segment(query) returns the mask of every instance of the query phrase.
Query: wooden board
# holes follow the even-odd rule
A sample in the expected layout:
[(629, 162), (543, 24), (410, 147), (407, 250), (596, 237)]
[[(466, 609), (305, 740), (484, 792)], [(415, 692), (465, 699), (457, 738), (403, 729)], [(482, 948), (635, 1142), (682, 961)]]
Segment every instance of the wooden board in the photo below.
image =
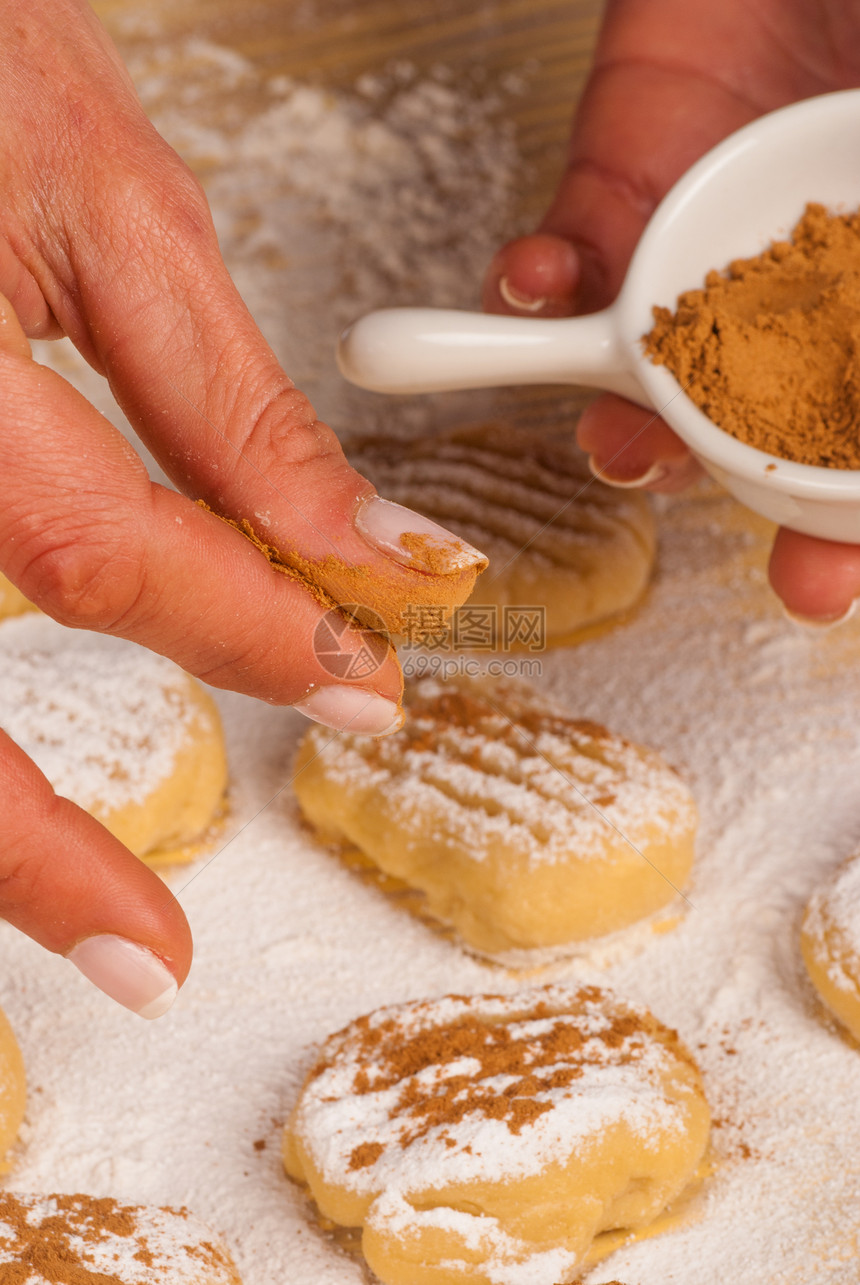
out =
[(441, 63), (462, 75), (494, 79), (529, 68), (528, 91), (511, 106), (520, 149), (530, 178), (523, 203), (536, 217), (549, 198), (563, 161), (572, 108), (585, 80), (601, 7), (597, 0), (440, 0), (260, 0), (249, 5), (231, 0), (190, 0), (179, 5), (162, 0), (96, 0), (94, 7), (125, 56), (133, 55), (151, 39), (150, 32), (166, 33), (179, 44), (185, 37), (201, 37), (234, 49), (257, 64), (265, 75), (284, 74), (339, 88), (352, 84), (362, 73), (379, 69), (395, 60), (408, 60), (423, 72)]

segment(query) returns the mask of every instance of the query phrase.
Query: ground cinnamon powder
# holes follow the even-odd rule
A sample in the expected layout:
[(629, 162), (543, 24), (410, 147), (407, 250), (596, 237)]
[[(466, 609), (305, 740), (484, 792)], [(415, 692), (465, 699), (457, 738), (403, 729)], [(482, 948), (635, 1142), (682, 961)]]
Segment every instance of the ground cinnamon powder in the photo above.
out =
[[(454, 538), (445, 551), (430, 536), (407, 533), (401, 540), (404, 549), (420, 563), (422, 570), (406, 579), (399, 564), (382, 559), (373, 567), (350, 563), (332, 554), (315, 562), (292, 550), (282, 550), (262, 540), (247, 519), (235, 520), (217, 512), (221, 519), (245, 536), (266, 558), (274, 569), (303, 586), (325, 609), (337, 609), (345, 603), (359, 622), (377, 629), (380, 620), (388, 634), (398, 635), (416, 607), (435, 608), (445, 620), (471, 593), (478, 575), (487, 563), (455, 566), (456, 556), (465, 546)], [(203, 500), (197, 500), (198, 505), (209, 512), (214, 512)]]
[(81, 1195), (56, 1197), (58, 1214), (34, 1222), (30, 1222), (30, 1209), (11, 1193), (4, 1193), (0, 1205), (2, 1220), (13, 1228), (15, 1239), (11, 1244), (0, 1238), (0, 1248), (14, 1250), (17, 1261), (0, 1266), (0, 1277), (4, 1285), (24, 1285), (35, 1274), (41, 1279), (61, 1285), (123, 1285), (121, 1276), (111, 1273), (96, 1272), (88, 1264), (87, 1250), (79, 1251), (73, 1247), (72, 1238), (81, 1238), (85, 1244), (99, 1245), (105, 1233), (126, 1238), (136, 1234), (135, 1210), (107, 1198), (99, 1199)]
[[(12, 1230), (11, 1239), (0, 1231), (0, 1249), (12, 1254), (13, 1261), (0, 1263), (0, 1285), (26, 1285), (35, 1278), (56, 1285), (123, 1285), (129, 1279), (129, 1271), (101, 1271), (93, 1265), (97, 1259), (95, 1252), (117, 1238), (129, 1241), (128, 1257), (143, 1267), (153, 1268), (159, 1266), (140, 1228), (138, 1207), (122, 1204), (111, 1198), (98, 1198), (81, 1194), (52, 1196), (48, 1198), (56, 1211), (40, 1214), (34, 1211), (30, 1197), (22, 1199), (9, 1191), (0, 1194), (0, 1223)], [(184, 1256), (202, 1261), (211, 1270), (232, 1272), (232, 1266), (218, 1247), (207, 1240), (180, 1246)], [(162, 1210), (174, 1217), (188, 1218), (187, 1209)]]
[(644, 337), (645, 350), (655, 364), (665, 364), (701, 410), (724, 430), (748, 444), (784, 459), (841, 469), (860, 469), (860, 213), (837, 215), (818, 204), (809, 204), (788, 241), (777, 241), (757, 257), (733, 261), (724, 272), (710, 271), (703, 287), (679, 295), (676, 312), (656, 306), (653, 329)]
[[(508, 1023), (470, 1013), (449, 1024), (421, 1029), (409, 1037), (394, 1019), (375, 1025), (366, 1016), (354, 1024), (361, 1061), (376, 1070), (359, 1069), (353, 1081), (353, 1092), (360, 1096), (402, 1086), (389, 1114), (402, 1120), (398, 1143), (403, 1148), (438, 1128), (442, 1139), (468, 1117), (480, 1116), (504, 1122), (514, 1135), (553, 1107), (545, 1092), (565, 1087), (586, 1074), (588, 1068), (619, 1056), (624, 1063), (644, 1056), (650, 1039), (656, 1038), (682, 1053), (675, 1034), (636, 1012), (615, 1012), (602, 1030), (590, 1034), (545, 1004), (538, 1003), (527, 1014), (529, 1022), (548, 1020), (551, 1024), (542, 1032), (513, 1033)], [(354, 1148), (348, 1167), (357, 1170), (374, 1165), (385, 1148), (373, 1139)], [(471, 1064), (466, 1074), (427, 1078), (422, 1072), (466, 1059)], [(581, 1005), (602, 1001), (599, 989), (585, 986), (577, 994)], [(323, 1060), (311, 1074), (320, 1075), (328, 1064)]]

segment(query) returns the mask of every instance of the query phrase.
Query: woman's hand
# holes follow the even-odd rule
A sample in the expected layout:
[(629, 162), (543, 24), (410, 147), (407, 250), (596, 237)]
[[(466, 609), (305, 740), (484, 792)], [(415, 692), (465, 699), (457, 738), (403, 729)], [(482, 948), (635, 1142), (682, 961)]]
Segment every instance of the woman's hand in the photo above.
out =
[[(860, 9), (834, 0), (728, 0), (609, 0), (592, 71), (576, 113), (568, 166), (553, 203), (536, 234), (513, 241), (498, 253), (486, 277), (484, 300), (486, 310), (554, 317), (593, 311), (607, 305), (618, 293), (634, 248), (653, 209), (675, 181), (701, 155), (727, 135), (762, 114), (806, 97), (860, 84)], [(577, 436), (603, 481), (667, 492), (683, 488), (696, 476), (697, 466), (681, 442), (661, 419), (617, 396), (599, 397), (582, 415)], [(769, 565), (772, 585), (791, 613), (825, 623), (841, 618), (860, 594), (860, 549), (780, 530)]]
[[(0, 0), (0, 469), (4, 490), (0, 516), (0, 569), (37, 605), (62, 623), (123, 636), (170, 657), (199, 678), (280, 704), (293, 704), (326, 725), (380, 735), (398, 726), (401, 673), (392, 652), (369, 679), (334, 678), (313, 654), (314, 631), (326, 609), (299, 583), (277, 574), (242, 535), (192, 501), (200, 497), (220, 514), (248, 520), (268, 543), (317, 563), (362, 564), (369, 589), (382, 585), (405, 602), (422, 577), (420, 551), (410, 554), (399, 542), (405, 532), (433, 535), (435, 568), (441, 551), (472, 570), (480, 557), (409, 511), (375, 500), (372, 487), (348, 466), (333, 435), (281, 368), (246, 310), (222, 262), (206, 201), (196, 180), (145, 118), (118, 55), (82, 0)], [(0, 769), (4, 824), (0, 845), (0, 913), (49, 949), (70, 956), (104, 991), (149, 1017), (165, 1009), (189, 969), (192, 942), (184, 915), (161, 881), (78, 807), (55, 796), (43, 776), (8, 738), (1, 738)], [(95, 368), (104, 373), (133, 426), (185, 497), (154, 483), (125, 439), (56, 373), (32, 362), (27, 338), (67, 335)], [(342, 636), (343, 651), (363, 647), (357, 629)]]

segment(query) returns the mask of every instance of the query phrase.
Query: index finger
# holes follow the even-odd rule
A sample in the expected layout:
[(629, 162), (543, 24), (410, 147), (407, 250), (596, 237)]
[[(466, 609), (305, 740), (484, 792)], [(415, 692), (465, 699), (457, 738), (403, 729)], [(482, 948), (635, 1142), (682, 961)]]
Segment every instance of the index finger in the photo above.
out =
[[(185, 492), (205, 500), (216, 512), (250, 524), (261, 538), (341, 602), (362, 602), (396, 628), (404, 607), (422, 603), (454, 606), (465, 600), (485, 559), (450, 533), (405, 509), (379, 502), (371, 486), (346, 463), (336, 438), (278, 363), (242, 301), (223, 263), (205, 196), (185, 166), (157, 134), (96, 42), (82, 50), (85, 74), (90, 66), (102, 77), (86, 84), (63, 131), (54, 136), (34, 195), (45, 218), (35, 270), (47, 301), (66, 332), (106, 375), (130, 421), (169, 476)], [(21, 104), (41, 148), (38, 121), (57, 107), (49, 88), (33, 76), (32, 99)], [(69, 61), (59, 32), (51, 55), (62, 69)]]
[[(124, 438), (57, 374), (16, 353), (0, 353), (0, 374), (5, 396), (0, 437), (0, 472), (5, 477), (4, 503), (0, 511), (0, 565), (25, 594), (60, 622), (127, 637), (172, 658), (197, 677), (277, 703), (297, 703), (328, 724), (381, 734), (395, 722), (401, 688), (401, 672), (390, 647), (375, 653), (376, 668), (334, 670), (314, 639), (328, 609), (299, 582), (278, 574), (243, 535), (180, 495), (150, 481), (143, 466)], [(343, 658), (365, 652), (365, 635), (345, 622), (337, 637)], [(341, 695), (338, 709), (332, 707), (332, 693)], [(318, 703), (307, 708), (309, 695)]]

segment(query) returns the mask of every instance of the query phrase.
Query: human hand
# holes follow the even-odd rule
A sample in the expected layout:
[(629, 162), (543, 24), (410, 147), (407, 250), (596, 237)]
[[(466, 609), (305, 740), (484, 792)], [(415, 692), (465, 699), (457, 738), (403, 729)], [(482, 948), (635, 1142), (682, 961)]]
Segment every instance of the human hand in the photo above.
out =
[[(696, 159), (724, 137), (764, 113), (809, 96), (860, 84), (860, 29), (855, 8), (829, 0), (726, 0), (721, 4), (691, 3), (687, 0), (609, 0), (591, 73), (575, 118), (567, 171), (537, 234), (508, 243), (495, 257), (484, 284), (486, 310), (551, 317), (594, 311), (609, 304), (621, 286), (630, 257), (649, 216), (667, 190)], [(587, 408), (578, 425), (578, 440), (604, 482), (668, 492), (679, 490), (696, 477), (698, 467), (679, 438), (653, 413), (613, 395), (603, 395)], [(769, 572), (772, 586), (792, 614), (826, 624), (844, 617), (860, 593), (860, 548), (780, 530), (774, 543)]]
[[(67, 335), (95, 368), (104, 374), (137, 432), (178, 487), (224, 516), (249, 520), (263, 540), (314, 567), (314, 577), (342, 603), (354, 563), (361, 566), (362, 603), (377, 607), (426, 600), (427, 586), (440, 585), (440, 602), (465, 598), (481, 557), (430, 522), (374, 497), (373, 488), (347, 465), (334, 436), (283, 372), (245, 308), (221, 260), (207, 204), (196, 180), (145, 119), (116, 51), (82, 0), (0, 0), (0, 382), (0, 469), (5, 487), (0, 519), (0, 569), (38, 606), (64, 624), (120, 635), (162, 653), (209, 683), (296, 707), (327, 726), (381, 735), (399, 725), (400, 670), (391, 650), (370, 679), (334, 678), (313, 653), (314, 630), (327, 609), (302, 583), (277, 574), (244, 536), (184, 496), (153, 483), (127, 441), (59, 376), (32, 361), (27, 338)], [(191, 937), (182, 911), (162, 882), (82, 810), (54, 795), (44, 777), (12, 742), (0, 733), (0, 784), (5, 802), (0, 850), (0, 914), (49, 949), (68, 956), (113, 998), (150, 1017), (165, 1010), (190, 967)], [(347, 629), (341, 639), (343, 653), (357, 653), (365, 640), (358, 629)], [(400, 536), (424, 536), (406, 548)]]

